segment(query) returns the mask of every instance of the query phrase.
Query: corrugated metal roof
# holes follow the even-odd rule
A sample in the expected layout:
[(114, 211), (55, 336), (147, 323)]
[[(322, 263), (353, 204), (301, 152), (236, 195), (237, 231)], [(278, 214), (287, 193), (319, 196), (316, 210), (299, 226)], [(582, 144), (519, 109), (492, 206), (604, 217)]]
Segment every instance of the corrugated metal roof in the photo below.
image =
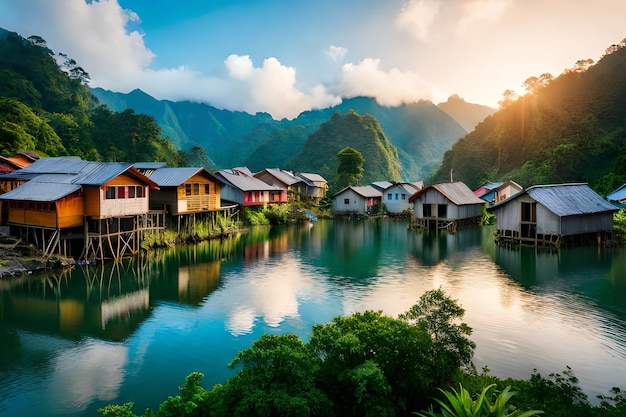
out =
[(462, 182), (454, 182), (450, 183), (442, 183), (428, 186), (423, 188), (415, 193), (409, 198), (409, 202), (413, 202), (415, 198), (431, 189), (435, 189), (446, 197), (450, 201), (457, 205), (480, 204), (484, 204), (485, 202), (476, 196), (468, 186)]
[(79, 184), (97, 186), (102, 185), (131, 168), (132, 164), (128, 163), (114, 162), (91, 162), (79, 174), (74, 182)]
[(607, 195), (607, 200), (612, 201), (618, 202), (623, 200), (626, 199), (626, 184), (624, 184), (616, 190), (611, 193)]
[(382, 190), (381, 191), (386, 189), (395, 184), (389, 181), (377, 181), (372, 183), (371, 182), (371, 186), (380, 190)]
[(298, 173), (297, 175), (311, 181), (318, 182), (326, 182), (326, 181), (321, 175), (313, 173)]
[(348, 187), (358, 194), (366, 198), (371, 198), (382, 197), (382, 192), (374, 187), (370, 185), (366, 186), (352, 186)]
[(5, 200), (33, 201), (42, 202), (51, 202), (56, 201), (68, 195), (81, 189), (81, 186), (77, 184), (41, 182), (30, 181), (4, 194), (0, 195), (0, 199)]
[(86, 161), (74, 156), (64, 156), (62, 157), (57, 157), (43, 158), (39, 159), (28, 166), (20, 170), (24, 173), (29, 173), (44, 174), (48, 173), (69, 174), (79, 174), (90, 162)]
[(0, 180), (18, 180), (27, 181), (32, 179), (38, 176), (40, 174), (34, 173), (26, 173), (22, 172), (22, 169), (19, 169), (12, 172), (1, 174), (0, 175)]
[[(303, 179), (295, 176), (295, 175), (288, 171), (277, 168), (269, 168), (264, 170), (266, 172), (273, 176), (281, 182), (289, 186), (290, 186), (299, 182), (303, 182)], [(256, 177), (264, 172), (262, 171), (254, 175)]]
[(616, 207), (611, 204), (595, 192), (586, 184), (558, 184), (554, 185), (539, 185), (528, 188), (526, 192), (529, 196), (555, 214), (562, 217), (564, 216), (588, 214), (599, 213), (609, 211), (617, 211)]
[[(155, 171), (148, 177), (160, 187), (174, 186), (177, 187), (199, 172), (203, 170), (203, 168), (193, 167), (183, 167), (179, 168), (160, 168)], [(211, 175), (207, 170), (207, 174)]]
[(33, 178), (30, 182), (51, 183), (64, 183), (68, 184), (73, 183), (77, 176), (73, 174), (40, 174)]
[[(98, 186), (102, 185), (119, 175), (129, 170), (134, 171), (130, 174), (145, 178), (142, 174), (133, 167), (133, 164), (120, 162), (102, 162), (84, 161), (77, 157), (54, 157), (39, 159), (29, 166), (1, 177), (5, 179), (28, 180), (39, 178), (38, 182), (59, 182)], [(151, 180), (145, 179), (146, 183), (153, 184)], [(58, 177), (54, 177), (54, 175), (62, 175)]]
[(215, 174), (229, 183), (233, 186), (243, 191), (283, 191), (282, 188), (268, 184), (252, 176), (243, 175), (234, 173), (232, 170), (219, 170)]
[(479, 204), (484, 204), (484, 201), (477, 197), (465, 183), (461, 182), (453, 182), (451, 183), (444, 183), (433, 185), (433, 188), (437, 189), (440, 192), (456, 205)]

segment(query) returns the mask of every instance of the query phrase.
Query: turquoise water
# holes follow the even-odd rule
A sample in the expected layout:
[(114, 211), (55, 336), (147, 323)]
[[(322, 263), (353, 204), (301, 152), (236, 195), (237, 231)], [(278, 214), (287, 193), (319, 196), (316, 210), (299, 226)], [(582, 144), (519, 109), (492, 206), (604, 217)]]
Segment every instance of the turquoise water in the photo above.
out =
[(195, 370), (204, 373), (204, 387), (223, 382), (233, 373), (227, 366), (237, 352), (265, 333), (295, 333), (307, 340), (312, 324), (331, 320), (335, 316), (373, 308), (395, 316), (409, 309), (425, 290), (441, 287), (466, 309), (465, 321), (474, 329), (472, 338), (477, 344), (474, 361), (479, 369), (486, 365), (495, 376), (527, 378), (535, 368), (545, 375), (571, 367), (591, 399), (615, 386), (626, 388), (626, 249), (574, 248), (555, 254), (497, 248), (492, 243), (492, 228), (461, 229), (456, 235), (410, 232), (405, 222), (386, 220), (339, 222), (319, 220), (313, 227), (299, 226), (271, 229), (260, 228), (227, 240), (156, 252), (120, 265), (80, 268), (66, 274), (55, 273), (0, 281), (0, 416), (97, 415), (96, 409), (111, 403), (135, 402), (135, 413), (155, 407), (169, 395), (176, 395), (186, 375)]

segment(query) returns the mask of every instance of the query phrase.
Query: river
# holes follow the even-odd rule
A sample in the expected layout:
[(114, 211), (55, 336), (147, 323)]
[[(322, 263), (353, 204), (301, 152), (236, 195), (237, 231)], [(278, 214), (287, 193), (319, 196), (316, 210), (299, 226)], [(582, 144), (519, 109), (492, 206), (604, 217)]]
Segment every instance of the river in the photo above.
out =
[(492, 374), (502, 377), (528, 378), (535, 368), (544, 376), (571, 367), (591, 401), (615, 386), (626, 388), (626, 249), (571, 248), (552, 253), (496, 248), (491, 227), (461, 229), (455, 235), (407, 231), (407, 222), (382, 219), (349, 222), (320, 220), (312, 227), (255, 228), (226, 240), (156, 251), (120, 264), (80, 267), (66, 273), (57, 272), (0, 280), (0, 416), (95, 416), (99, 407), (133, 401), (137, 415), (175, 394), (189, 372), (203, 372), (205, 388), (224, 381), (234, 373), (227, 365), (237, 353), (265, 333), (297, 333), (305, 342), (314, 323), (328, 322), (335, 316), (371, 309), (395, 316), (408, 310), (426, 290), (441, 287), (467, 311), (463, 320), (473, 328), (472, 340), (478, 344), (473, 358), (478, 370), (487, 366)]

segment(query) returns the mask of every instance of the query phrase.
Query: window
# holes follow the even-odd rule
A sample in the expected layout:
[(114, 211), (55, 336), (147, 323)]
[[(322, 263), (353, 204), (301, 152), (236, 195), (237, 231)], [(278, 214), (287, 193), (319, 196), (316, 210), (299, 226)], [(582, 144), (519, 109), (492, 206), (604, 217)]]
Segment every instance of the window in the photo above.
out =
[(406, 194), (403, 193), (401, 196), (402, 201), (403, 200), (406, 200)]
[(431, 205), (429, 204), (424, 204), (423, 207), (423, 217), (425, 218), (430, 217), (432, 216)]
[(389, 193), (387, 195), (387, 200), (392, 200), (392, 195), (393, 194)]
[(185, 184), (185, 194), (186, 196), (190, 196), (191, 194), (191, 184)]
[(350, 202), (349, 198), (345, 198), (344, 201), (344, 205), (349, 205), (350, 203)]
[(440, 218), (447, 218), (447, 204), (439, 204), (437, 208), (437, 217)]
[(136, 186), (136, 194), (137, 198), (143, 198), (144, 196), (144, 190), (143, 186)]
[(116, 187), (108, 187), (107, 186), (106, 191), (105, 199), (115, 199), (116, 197)]
[(208, 195), (209, 194), (211, 193), (210, 188), (210, 184), (204, 184), (204, 193)]
[(521, 215), (521, 220), (524, 222), (536, 222), (536, 203), (532, 203), (522, 202), (521, 205), (522, 210)]
[(198, 195), (200, 194), (199, 190), (200, 188), (200, 184), (198, 183), (194, 183), (193, 186), (193, 195)]
[(135, 194), (136, 188), (135, 186), (132, 186), (128, 188), (128, 198), (135, 198)]
[(395, 196), (395, 200), (398, 200), (398, 195), (396, 192)]
[(120, 186), (122, 187), (117, 187), (117, 198), (122, 199), (127, 197), (126, 194), (126, 187)]

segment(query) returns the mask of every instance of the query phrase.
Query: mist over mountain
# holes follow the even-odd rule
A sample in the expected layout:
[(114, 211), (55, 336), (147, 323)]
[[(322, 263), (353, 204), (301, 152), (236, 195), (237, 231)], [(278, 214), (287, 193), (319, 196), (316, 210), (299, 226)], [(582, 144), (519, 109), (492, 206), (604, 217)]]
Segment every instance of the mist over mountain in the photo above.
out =
[(466, 102), (464, 99), (457, 95), (452, 95), (444, 102), (437, 104), (437, 107), (442, 110), (456, 120), (467, 132), (471, 132), (475, 128), (477, 124), (483, 121), (487, 117), (494, 113), (497, 109), (482, 105)]
[(245, 165), (255, 171), (270, 167), (284, 167), (299, 170), (290, 160), (301, 150), (308, 137), (337, 112), (347, 114), (351, 109), (362, 115), (369, 114), (378, 120), (387, 138), (398, 150), (401, 165), (400, 172), (402, 179), (417, 180), (427, 177), (439, 164), (444, 153), (455, 141), (466, 133), (462, 126), (450, 116), (429, 101), (407, 104), (397, 107), (387, 107), (379, 105), (374, 98), (360, 97), (343, 100), (341, 104), (328, 108), (304, 112), (292, 120), (274, 120), (268, 113), (251, 114), (218, 109), (210, 105), (186, 101), (176, 102), (156, 99), (137, 89), (127, 94), (96, 89), (91, 90), (101, 102), (118, 112), (131, 108), (136, 112), (148, 114), (156, 119), (164, 133), (178, 148), (187, 149), (194, 145), (202, 146), (218, 167), (223, 168)]

